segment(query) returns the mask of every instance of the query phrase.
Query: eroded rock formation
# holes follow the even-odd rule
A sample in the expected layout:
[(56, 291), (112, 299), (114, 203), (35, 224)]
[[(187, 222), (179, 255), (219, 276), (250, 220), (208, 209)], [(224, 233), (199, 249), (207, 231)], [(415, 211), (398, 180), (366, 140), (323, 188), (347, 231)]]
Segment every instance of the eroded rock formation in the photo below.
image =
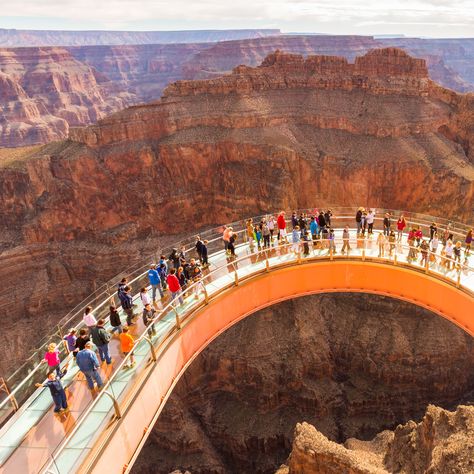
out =
[(77, 60), (64, 48), (18, 48), (16, 49), (0, 49), (0, 146), (15, 146), (49, 142), (66, 138), (70, 126), (92, 123), (109, 113), (123, 108), (132, 102), (131, 97), (127, 92), (112, 84), (91, 67)]
[(323, 434), (307, 423), (298, 424), (295, 430), (295, 437), (287, 466), (282, 466), (277, 473), (298, 474), (318, 474), (322, 473), (355, 474), (380, 474), (389, 473), (412, 474), (442, 474), (446, 473), (459, 474), (474, 472), (474, 406), (459, 406), (454, 413), (429, 405), (421, 422), (410, 421), (404, 425), (400, 425), (393, 431), (385, 431), (379, 434), (371, 441), (348, 440), (342, 445), (329, 441)]
[[(134, 468), (135, 473), (167, 474), (174, 469), (188, 470), (193, 473), (274, 473), (290, 454), (294, 428), (297, 423), (305, 421), (317, 427), (321, 462), (338, 467), (331, 470), (293, 470), (298, 473), (325, 472), (378, 472), (373, 470), (354, 470), (363, 457), (365, 466), (382, 462), (387, 452), (383, 470), (405, 465), (403, 472), (411, 473), (408, 464), (414, 450), (424, 456), (433, 450), (433, 460), (441, 451), (448, 458), (460, 439), (468, 440), (472, 436), (473, 408), (469, 414), (461, 409), (453, 416), (431, 407), (419, 426), (413, 420), (421, 420), (429, 403), (449, 408), (472, 400), (474, 385), (474, 341), (452, 324), (420, 308), (390, 299), (368, 295), (337, 294), (304, 297), (275, 305), (247, 318), (214, 341), (192, 364), (179, 382), (151, 434)], [(383, 435), (370, 442), (379, 431), (395, 428), (395, 438), (389, 450), (386, 444), (376, 450), (387, 436)], [(293, 448), (289, 467), (310, 465)], [(341, 469), (344, 464), (355, 467), (353, 471)], [(349, 439), (356, 438), (363, 441), (348, 440), (345, 447), (337, 445)], [(468, 444), (465, 453), (467, 460), (471, 452)]]

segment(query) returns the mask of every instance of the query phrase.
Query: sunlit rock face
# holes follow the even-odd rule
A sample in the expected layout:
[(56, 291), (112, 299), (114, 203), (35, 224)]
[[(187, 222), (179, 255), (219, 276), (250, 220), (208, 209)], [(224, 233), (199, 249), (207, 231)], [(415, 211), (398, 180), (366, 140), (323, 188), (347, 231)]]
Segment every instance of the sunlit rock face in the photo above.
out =
[[(369, 441), (384, 429), (395, 430), (395, 438), (385, 447), (386, 459), (379, 452), (375, 466), (385, 470), (399, 462), (408, 468), (409, 432), (417, 432), (419, 446), (428, 452), (432, 447), (427, 437), (439, 439), (437, 452), (443, 451), (444, 443), (435, 428), (429, 437), (430, 416), (443, 420), (443, 411), (431, 407), (421, 426), (408, 420), (421, 421), (429, 403), (450, 409), (474, 395), (474, 341), (454, 325), (420, 308), (400, 301), (372, 295), (332, 294), (299, 298), (267, 308), (242, 321), (214, 341), (193, 363), (179, 382), (150, 436), (134, 468), (135, 473), (169, 473), (175, 469), (188, 470), (194, 473), (272, 473), (289, 458), (290, 472), (367, 472), (334, 469), (345, 464), (337, 455), (342, 447), (323, 449), (351, 438)], [(312, 463), (299, 454), (298, 435), (294, 436), (295, 425), (304, 421), (318, 429), (325, 461), (332, 471), (303, 470)], [(471, 433), (462, 429), (464, 415), (456, 414), (457, 431), (467, 440)], [(346, 448), (361, 450), (364, 443), (348, 442)], [(373, 454), (357, 458), (370, 466)]]

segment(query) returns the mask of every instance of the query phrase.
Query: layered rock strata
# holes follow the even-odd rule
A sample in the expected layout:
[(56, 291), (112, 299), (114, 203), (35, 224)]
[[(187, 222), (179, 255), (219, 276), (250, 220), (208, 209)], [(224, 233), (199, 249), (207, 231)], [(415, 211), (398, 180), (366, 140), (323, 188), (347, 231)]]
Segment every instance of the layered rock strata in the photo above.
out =
[[(332, 294), (306, 297), (284, 302), (256, 313), (230, 329), (211, 344), (192, 364), (178, 383), (134, 467), (134, 473), (168, 473), (175, 469), (188, 470), (193, 473), (273, 473), (287, 458), (293, 441), (293, 451), (289, 460), (290, 472), (377, 472), (371, 466), (396, 472), (426, 472), (421, 470), (409, 471), (410, 456), (416, 466), (422, 464), (412, 456), (423, 458), (429, 467), (429, 454), (449, 457), (456, 445), (460, 453), (463, 440), (472, 442), (472, 413), (461, 408), (454, 416), (432, 407), (423, 419), (428, 404), (451, 408), (462, 402), (474, 401), (474, 341), (454, 325), (420, 308), (391, 299), (369, 295)], [(293, 437), (294, 426), (304, 420), (319, 429), (315, 452), (320, 453), (317, 466), (328, 466), (327, 470), (309, 469), (314, 455), (302, 456), (307, 447), (295, 449), (305, 438)], [(384, 434), (371, 441), (379, 431), (395, 428), (395, 437)], [(464, 454), (467, 461), (472, 449), (468, 442)], [(389, 450), (387, 443), (376, 449), (387, 438), (393, 440)]]
[(77, 60), (67, 51), (61, 48), (20, 48), (18, 49), (0, 49), (0, 146), (4, 147), (42, 143), (66, 138), (70, 126), (93, 123), (107, 114), (123, 108), (132, 102), (128, 93), (111, 84), (103, 85), (107, 81), (91, 67)]

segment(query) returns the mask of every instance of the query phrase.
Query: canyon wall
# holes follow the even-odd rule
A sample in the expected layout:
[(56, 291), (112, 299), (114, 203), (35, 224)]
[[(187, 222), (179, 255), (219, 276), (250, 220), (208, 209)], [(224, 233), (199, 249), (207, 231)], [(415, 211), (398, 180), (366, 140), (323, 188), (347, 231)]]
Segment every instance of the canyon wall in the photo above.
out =
[[(98, 284), (129, 266), (127, 262), (138, 259), (145, 238), (154, 243), (158, 235), (187, 234), (204, 227), (281, 209), (327, 206), (369, 206), (406, 209), (471, 221), (474, 200), (473, 131), (473, 95), (459, 95), (430, 81), (424, 60), (414, 59), (397, 49), (382, 49), (348, 62), (345, 58), (326, 56), (307, 57), (277, 53), (268, 56), (259, 68), (239, 67), (230, 75), (208, 81), (180, 81), (166, 88), (162, 101), (144, 106), (135, 106), (99, 121), (97, 125), (71, 130), (71, 139), (37, 148), (0, 152), (0, 216), (6, 230), (0, 234), (1, 259), (8, 264), (0, 265), (3, 304), (10, 309), (9, 325), (24, 325), (24, 315), (64, 314)], [(28, 254), (36, 255), (34, 265), (51, 269), (40, 278), (24, 279), (30, 264)], [(71, 263), (70, 255), (76, 255), (79, 261)]]
[[(285, 52), (303, 55), (325, 55), (345, 57), (349, 62), (375, 48), (396, 45), (414, 55), (426, 60), (431, 79), (446, 87), (462, 92), (474, 90), (474, 40), (375, 39), (369, 36), (294, 36), (280, 35), (264, 37), (263, 33), (255, 33), (256, 37), (222, 42), (225, 35), (216, 43), (211, 42), (170, 44), (127, 44), (126, 39), (120, 45), (111, 40), (107, 45), (0, 49), (0, 96), (4, 102), (0, 114), (0, 146), (21, 146), (31, 143), (43, 143), (67, 137), (69, 126), (83, 125), (94, 122), (105, 114), (122, 109), (126, 106), (159, 99), (167, 84), (179, 79), (205, 79), (223, 75), (239, 65), (257, 66), (271, 53), (278, 49)], [(76, 79), (63, 90), (70, 74)], [(63, 44), (76, 44), (65, 40)]]
[(0, 49), (0, 146), (15, 146), (49, 142), (67, 137), (70, 126), (93, 123), (107, 114), (125, 107), (134, 101), (129, 93), (112, 83), (90, 66), (77, 60), (64, 48), (18, 48), (16, 49)]
[[(397, 431), (388, 463), (394, 466), (404, 458), (406, 466), (410, 453), (410, 432), (418, 430), (419, 456), (429, 451), (429, 418), (425, 417), (426, 431), (409, 420), (421, 421), (429, 404), (450, 408), (461, 402), (474, 401), (474, 341), (454, 325), (420, 308), (387, 298), (370, 295), (331, 294), (304, 297), (278, 304), (250, 316), (219, 337), (193, 362), (175, 388), (134, 467), (133, 473), (169, 473), (175, 469), (188, 470), (194, 474), (205, 473), (274, 473), (290, 454), (295, 424), (305, 421), (315, 426), (323, 438), (339, 444), (353, 437), (362, 440), (355, 448), (355, 440), (345, 442), (350, 449), (358, 449), (385, 428)], [(347, 472), (343, 470), (296, 470), (303, 462), (294, 447), (289, 462), (290, 472)], [(459, 412), (457, 426), (461, 429), (465, 417)], [(433, 428), (433, 437), (443, 437)], [(443, 426), (451, 426), (451, 421), (445, 420)], [(470, 432), (463, 432), (467, 442)], [(408, 421), (407, 427), (396, 427)]]

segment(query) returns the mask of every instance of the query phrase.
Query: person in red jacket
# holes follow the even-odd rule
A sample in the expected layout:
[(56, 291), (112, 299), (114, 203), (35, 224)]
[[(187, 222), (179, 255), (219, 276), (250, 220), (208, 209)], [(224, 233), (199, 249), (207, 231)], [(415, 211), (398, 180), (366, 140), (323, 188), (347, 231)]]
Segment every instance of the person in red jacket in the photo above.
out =
[(179, 281), (176, 275), (176, 268), (172, 268), (166, 278), (167, 280), (168, 288), (171, 293), (171, 301), (173, 301), (177, 297), (181, 305), (184, 304), (184, 299), (183, 301), (181, 286)]
[(423, 237), (423, 233), (420, 226), (418, 226), (415, 231), (415, 237), (417, 245), (417, 247), (419, 247), (421, 243)]
[(403, 232), (407, 225), (405, 219), (403, 215), (400, 215), (400, 216), (397, 222), (397, 241), (401, 241)]
[(283, 210), (278, 216), (277, 220), (278, 234), (278, 239), (280, 243), (282, 240), (286, 240), (287, 235), (286, 228), (285, 212)]

